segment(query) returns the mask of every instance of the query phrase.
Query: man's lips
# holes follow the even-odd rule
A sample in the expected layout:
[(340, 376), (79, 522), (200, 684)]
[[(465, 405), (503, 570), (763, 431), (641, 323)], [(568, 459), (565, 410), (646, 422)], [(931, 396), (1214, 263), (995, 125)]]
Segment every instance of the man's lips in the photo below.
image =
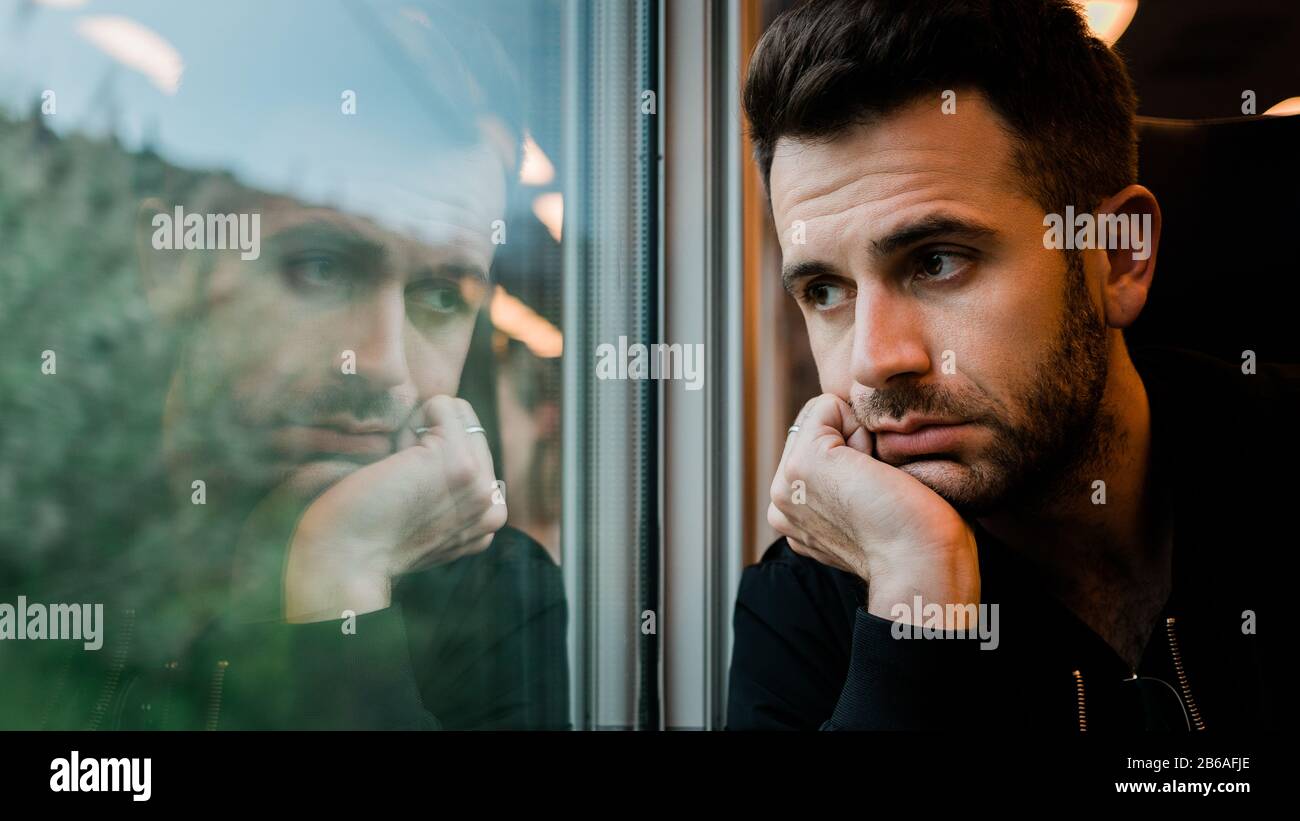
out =
[(372, 461), (386, 457), (394, 451), (391, 431), (367, 430), (361, 427), (346, 429), (321, 425), (287, 425), (276, 428), (271, 437), (272, 447), (279, 452), (299, 456), (314, 455), (335, 455), (359, 461)]
[(323, 419), (306, 421), (305, 426), (333, 429), (343, 433), (356, 435), (371, 434), (382, 434), (390, 436), (397, 431), (399, 426), (382, 419), (377, 418), (362, 421), (349, 416), (332, 416)]
[(962, 443), (974, 433), (976, 425), (959, 421), (937, 421), (910, 419), (898, 424), (887, 424), (874, 432), (877, 457), (888, 463), (899, 463), (925, 454), (952, 453), (960, 449)]

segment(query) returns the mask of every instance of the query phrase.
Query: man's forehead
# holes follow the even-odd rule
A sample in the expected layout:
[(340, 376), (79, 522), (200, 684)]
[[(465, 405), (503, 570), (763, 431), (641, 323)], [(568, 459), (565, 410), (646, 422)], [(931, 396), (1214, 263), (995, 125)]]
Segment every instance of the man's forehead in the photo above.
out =
[(342, 206), (308, 203), (288, 196), (268, 196), (253, 205), (261, 213), (262, 233), (273, 241), (278, 238), (333, 235), (362, 241), (394, 253), (399, 249), (416, 257), (449, 253), (459, 254), (484, 267), (490, 262), (495, 221), (505, 219), (506, 168), (480, 146), (430, 157), (425, 168), (411, 169), (410, 178), (402, 181), (370, 180), (364, 190), (356, 186), (349, 190)]
[(957, 95), (956, 113), (944, 114), (939, 96), (917, 99), (901, 108), (849, 128), (829, 138), (805, 139), (782, 137), (775, 146), (770, 181), (774, 216), (782, 229), (795, 219), (812, 219), (820, 214), (844, 211), (850, 207), (894, 203), (925, 191), (959, 200), (1021, 195), (1021, 186), (1013, 165), (1013, 140), (1002, 120), (977, 91)]
[(459, 210), (450, 205), (434, 204), (418, 217), (413, 216), (405, 226), (384, 226), (369, 217), (349, 213), (332, 208), (303, 203), (280, 197), (260, 201), (255, 207), (261, 215), (262, 232), (271, 239), (287, 235), (310, 234), (354, 237), (380, 246), (423, 245), (433, 248), (473, 248), (488, 240), (490, 233), (490, 219), (484, 224), (482, 217), (488, 216), (471, 210)]

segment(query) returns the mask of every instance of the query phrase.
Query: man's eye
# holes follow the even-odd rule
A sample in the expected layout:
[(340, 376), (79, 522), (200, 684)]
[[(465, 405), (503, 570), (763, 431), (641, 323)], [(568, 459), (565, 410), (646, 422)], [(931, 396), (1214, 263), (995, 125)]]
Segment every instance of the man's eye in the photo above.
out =
[(943, 250), (942, 252), (927, 252), (918, 257), (918, 274), (921, 278), (931, 280), (941, 280), (949, 278), (959, 273), (964, 267), (967, 261), (964, 256)]
[(818, 309), (827, 309), (836, 306), (845, 299), (846, 289), (842, 286), (827, 282), (813, 282), (805, 291), (804, 297), (806, 302)]
[(458, 284), (446, 281), (423, 284), (409, 288), (407, 292), (407, 299), (421, 310), (438, 315), (449, 315), (459, 313), (467, 307)]
[(347, 279), (342, 268), (332, 256), (319, 254), (310, 254), (290, 258), (284, 265), (284, 271), (291, 283), (304, 290), (333, 290), (346, 286)]

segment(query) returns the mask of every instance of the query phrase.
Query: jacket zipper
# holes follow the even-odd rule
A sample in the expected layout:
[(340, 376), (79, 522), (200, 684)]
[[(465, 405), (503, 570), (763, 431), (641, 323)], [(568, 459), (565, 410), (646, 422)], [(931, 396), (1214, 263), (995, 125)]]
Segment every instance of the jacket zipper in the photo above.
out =
[(93, 709), (89, 729), (98, 730), (119, 686), (130, 648), (133, 632), (135, 613), (134, 609), (124, 610), (125, 621), (122, 636), (115, 651), (111, 666), (100, 695)]
[(209, 731), (214, 731), (218, 728), (225, 675), (230, 663), (226, 660), (219, 660), (212, 674), (207, 721), (205, 729)]
[(1083, 679), (1081, 671), (1076, 669), (1073, 673), (1076, 689), (1076, 700), (1078, 728), (1081, 733), (1087, 731), (1086, 710), (1086, 698)]
[(44, 730), (49, 729), (49, 724), (52, 716), (52, 712), (58, 705), (71, 672), (72, 664), (72, 656), (68, 655), (65, 659), (61, 667), (55, 684), (45, 705), (39, 729)]
[(162, 729), (170, 729), (169, 725), (176, 685), (176, 678), (180, 669), (179, 660), (170, 660), (164, 664), (166, 684), (161, 715), (158, 726)]
[(1174, 617), (1167, 617), (1166, 622), (1166, 631), (1171, 655), (1180, 687), (1189, 713), (1196, 730), (1201, 731), (1205, 730), (1205, 725), (1200, 715), (1199, 710), (1193, 697), (1182, 660), (1176, 633), (1176, 621)]
[[(1166, 634), (1172, 659), (1182, 695), (1194, 727), (1198, 731), (1204, 731), (1206, 727), (1193, 696), (1183, 663), (1176, 632), (1176, 618), (1166, 617)], [(1079, 732), (1087, 732), (1086, 714), (1086, 695), (1081, 671), (1076, 669), (1073, 673), (1076, 687), (1076, 711)]]

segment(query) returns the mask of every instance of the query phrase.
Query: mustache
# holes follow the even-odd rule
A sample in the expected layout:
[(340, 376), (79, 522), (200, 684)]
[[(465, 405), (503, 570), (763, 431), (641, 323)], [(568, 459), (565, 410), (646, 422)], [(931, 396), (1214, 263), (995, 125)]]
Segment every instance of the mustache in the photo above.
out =
[(850, 404), (858, 422), (869, 430), (876, 430), (885, 419), (900, 421), (911, 412), (919, 415), (957, 418), (970, 422), (988, 422), (995, 419), (986, 404), (970, 396), (957, 393), (937, 385), (914, 382), (907, 382), (882, 390), (875, 390), (868, 394), (855, 396)]
[(368, 389), (362, 384), (343, 382), (319, 389), (298, 399), (286, 412), (287, 418), (300, 423), (310, 423), (317, 420), (338, 416), (346, 416), (361, 421), (383, 421), (393, 428), (401, 427), (415, 410), (414, 401), (403, 401), (389, 392), (379, 392)]

